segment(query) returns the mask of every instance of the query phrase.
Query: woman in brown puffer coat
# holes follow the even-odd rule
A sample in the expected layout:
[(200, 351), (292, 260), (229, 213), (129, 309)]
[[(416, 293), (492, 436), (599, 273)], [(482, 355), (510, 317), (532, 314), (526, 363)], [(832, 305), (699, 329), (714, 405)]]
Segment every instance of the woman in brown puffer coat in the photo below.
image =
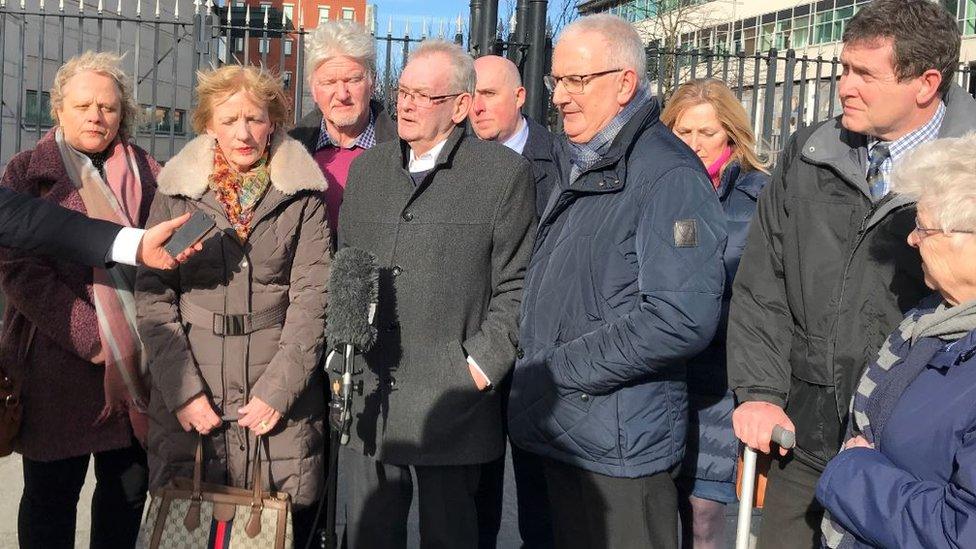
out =
[[(322, 192), (327, 185), (320, 170), (301, 144), (285, 135), (286, 97), (277, 79), (254, 67), (228, 66), (199, 76), (197, 111), (193, 115), (194, 129), (201, 134), (165, 165), (158, 178), (158, 192), (150, 213), (149, 225), (188, 212), (203, 211), (216, 221), (216, 229), (203, 238), (203, 249), (173, 272), (141, 268), (136, 282), (139, 329), (147, 350), (151, 379), (149, 447), (150, 489), (157, 489), (176, 476), (191, 477), (198, 432), (204, 436), (205, 475), (209, 481), (241, 487), (248, 486), (256, 435), (266, 435), (267, 448), (260, 448), (267, 488), (289, 493), (294, 504), (294, 545), (304, 547), (323, 480), (325, 390), (322, 373), (315, 370), (322, 353), (330, 243)], [(236, 423), (223, 423), (222, 418), (239, 418)]]

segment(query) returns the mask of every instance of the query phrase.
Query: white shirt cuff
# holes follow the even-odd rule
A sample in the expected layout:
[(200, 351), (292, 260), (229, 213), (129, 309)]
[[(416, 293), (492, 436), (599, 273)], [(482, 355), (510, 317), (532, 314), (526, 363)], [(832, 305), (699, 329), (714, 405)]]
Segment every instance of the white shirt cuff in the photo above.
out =
[(492, 381), (490, 379), (485, 373), (479, 366), (472, 357), (468, 356), (467, 359), (467, 363), (473, 367), (482, 375), (489, 385), (492, 385)]
[(146, 230), (128, 227), (123, 227), (114, 240), (111, 250), (111, 260), (114, 262), (134, 266), (138, 266), (137, 257), (138, 247)]

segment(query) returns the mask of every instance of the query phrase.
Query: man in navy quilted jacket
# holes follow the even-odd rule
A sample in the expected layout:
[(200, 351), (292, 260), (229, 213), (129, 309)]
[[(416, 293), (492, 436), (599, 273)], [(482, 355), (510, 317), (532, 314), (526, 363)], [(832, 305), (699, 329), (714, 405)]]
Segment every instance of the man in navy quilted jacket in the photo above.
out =
[(615, 16), (597, 15), (579, 19), (564, 30), (555, 48), (549, 86), (564, 118), (565, 137), (557, 145), (561, 175), (540, 221), (534, 252), (525, 278), (518, 349), (509, 406), (510, 439), (520, 448), (543, 456), (557, 548), (677, 547), (677, 498), (673, 477), (684, 451), (687, 415), (686, 362), (707, 347), (718, 325), (725, 276), (722, 255), (726, 242), (725, 216), (699, 159), (659, 121), (659, 105), (649, 94), (644, 77), (644, 50), (640, 37), (629, 23)]

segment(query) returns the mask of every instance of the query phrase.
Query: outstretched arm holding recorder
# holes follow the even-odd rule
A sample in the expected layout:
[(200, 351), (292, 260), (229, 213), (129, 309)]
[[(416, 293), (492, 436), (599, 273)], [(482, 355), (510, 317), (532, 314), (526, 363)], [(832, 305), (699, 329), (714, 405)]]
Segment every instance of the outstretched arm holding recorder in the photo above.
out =
[(189, 247), (175, 257), (164, 251), (163, 246), (190, 216), (184, 216), (163, 222), (147, 230), (123, 227), (114, 223), (90, 218), (83, 214), (60, 207), (50, 202), (5, 188), (0, 188), (0, 246), (20, 249), (34, 254), (51, 256), (90, 266), (104, 266), (110, 263), (140, 264), (159, 269), (173, 269), (200, 249), (199, 243)]

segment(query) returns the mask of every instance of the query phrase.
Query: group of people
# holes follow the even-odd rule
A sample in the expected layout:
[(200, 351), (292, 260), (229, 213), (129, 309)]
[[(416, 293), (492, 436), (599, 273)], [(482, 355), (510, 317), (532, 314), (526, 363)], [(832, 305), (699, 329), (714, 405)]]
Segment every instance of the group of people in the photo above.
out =
[[(661, 102), (648, 92), (643, 41), (629, 22), (607, 14), (580, 18), (561, 31), (546, 82), (561, 117), (563, 136), (520, 113), (526, 96), (516, 65), (498, 56), (471, 57), (455, 44), (429, 39), (412, 52), (396, 86), (396, 120), (372, 97), (376, 77), (374, 40), (351, 21), (323, 23), (308, 39), (307, 80), (317, 108), (289, 131), (289, 103), (279, 79), (256, 67), (228, 66), (199, 74), (192, 124), (197, 136), (163, 166), (131, 141), (138, 108), (117, 56), (86, 52), (60, 67), (50, 94), (55, 126), (34, 148), (10, 159), (1, 185), (95, 218), (98, 238), (39, 257), (29, 234), (27, 250), (0, 249), (0, 287), (7, 299), (0, 358), (21, 388), (24, 417), (17, 444), (25, 472), (17, 532), (22, 548), (73, 547), (76, 507), (91, 455), (97, 480), (92, 507), (91, 547), (127, 547), (135, 544), (147, 491), (192, 474), (196, 442), (203, 436), (204, 474), (210, 482), (246, 487), (256, 445), (261, 444), (267, 487), (291, 495), (295, 547), (309, 542), (326, 475), (328, 375), (322, 368), (331, 255), (349, 246), (372, 252), (380, 266), (375, 344), (363, 356), (363, 396), (355, 398), (349, 444), (339, 450), (342, 544), (354, 548), (405, 548), (413, 490), (417, 490), (421, 547), (494, 547), (501, 523), (506, 449), (511, 447), (521, 541), (530, 548), (721, 547), (725, 542), (725, 504), (736, 501), (736, 460), (741, 444), (773, 455), (759, 547), (976, 547), (976, 221), (976, 101), (952, 83), (961, 41), (954, 17), (928, 0), (876, 0), (862, 7), (845, 29), (839, 89), (842, 115), (792, 135), (770, 174), (742, 106), (724, 83), (712, 78), (687, 81)], [(175, 259), (158, 247), (194, 211), (211, 216), (216, 228)], [(796, 432), (796, 449), (778, 449), (770, 442), (775, 425)]]

